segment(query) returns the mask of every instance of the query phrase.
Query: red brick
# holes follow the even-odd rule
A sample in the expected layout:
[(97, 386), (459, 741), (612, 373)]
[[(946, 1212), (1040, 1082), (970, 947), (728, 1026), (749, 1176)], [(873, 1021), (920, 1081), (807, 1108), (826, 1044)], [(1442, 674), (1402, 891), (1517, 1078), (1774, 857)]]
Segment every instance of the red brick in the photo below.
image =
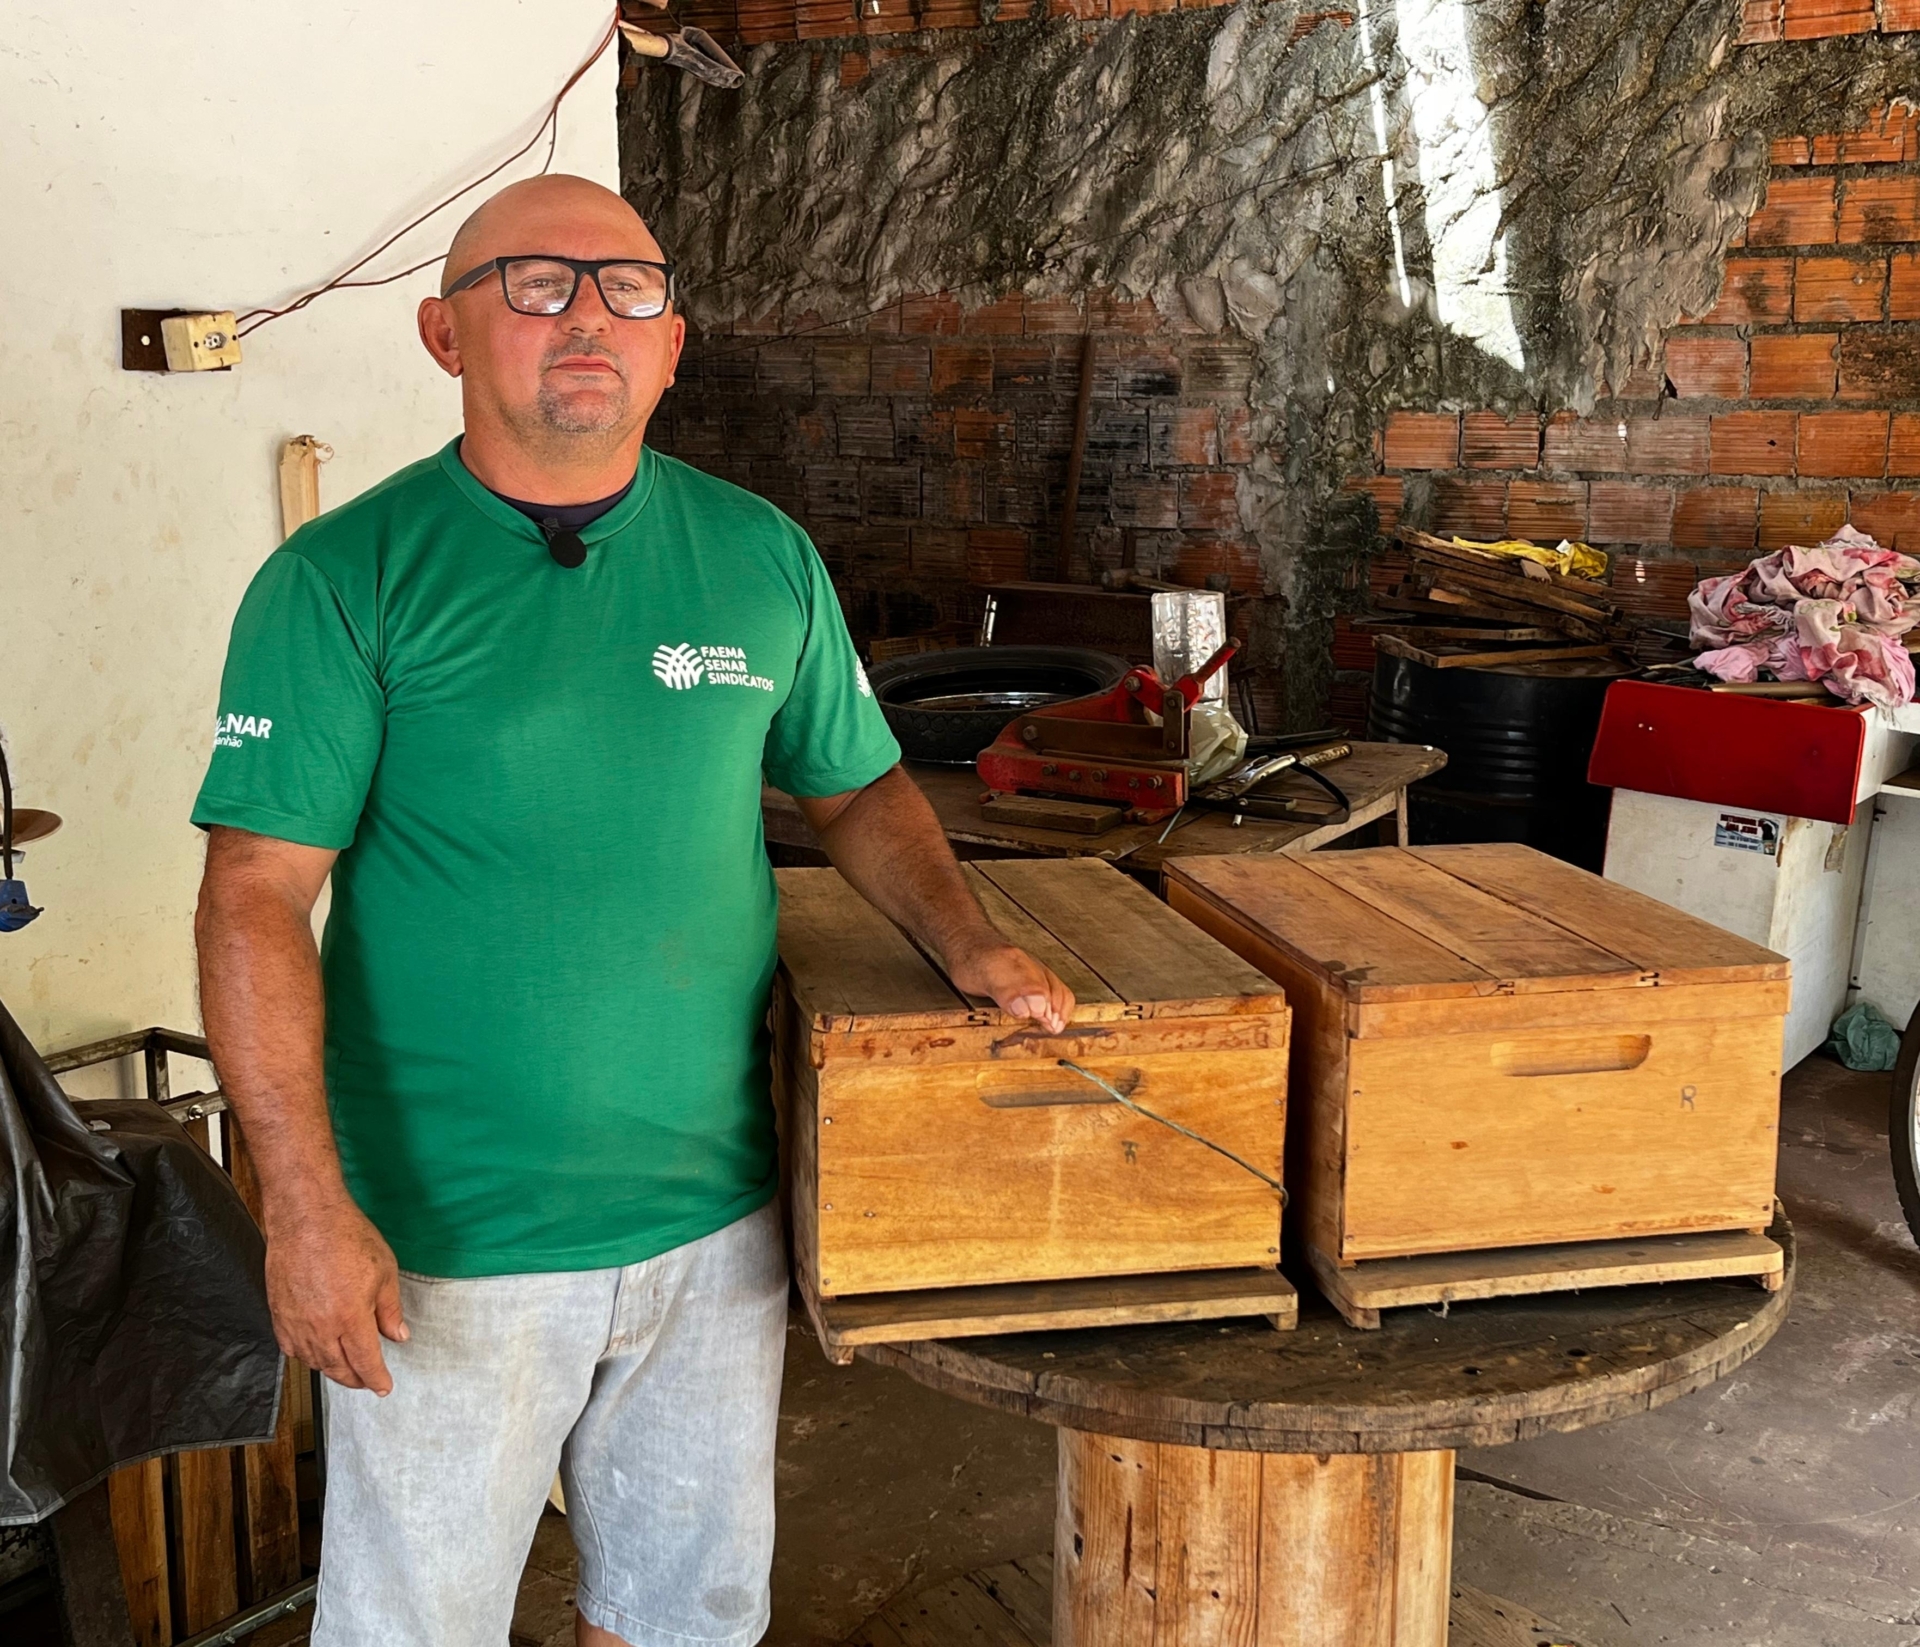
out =
[(1050, 386), (1053, 373), (1053, 351), (1047, 343), (996, 343), (993, 349), (993, 383), (996, 396)]
[(1460, 433), (1458, 415), (1396, 412), (1389, 418), (1385, 433), (1384, 460), (1388, 468), (1423, 468), (1446, 469), (1454, 467), (1459, 463)]
[(1598, 543), (1622, 543), (1663, 544), (1670, 540), (1674, 500), (1672, 491), (1664, 487), (1648, 487), (1622, 482), (1596, 481), (1590, 487), (1588, 540)]
[(1175, 478), (1128, 474), (1114, 478), (1110, 495), (1110, 514), (1114, 525), (1154, 529), (1169, 529), (1181, 524), (1180, 487)]
[(930, 347), (922, 342), (881, 342), (873, 345), (871, 360), (872, 393), (881, 394), (898, 393), (925, 394), (930, 388)]
[(865, 341), (845, 338), (825, 338), (814, 344), (814, 379), (816, 393), (824, 394), (864, 395), (868, 393), (871, 376), (871, 348)]
[(1530, 414), (1513, 420), (1492, 411), (1465, 414), (1462, 444), (1462, 461), (1466, 467), (1500, 469), (1533, 468), (1538, 464), (1541, 436), (1537, 417)]
[(1143, 336), (1158, 335), (1163, 329), (1163, 320), (1151, 299), (1122, 299), (1109, 291), (1090, 295), (1088, 310), (1092, 329), (1105, 332), (1118, 331)]
[(912, 31), (918, 26), (914, 10), (914, 0), (858, 0), (858, 32), (871, 36), (893, 35)]
[(928, 517), (959, 522), (974, 522), (984, 518), (984, 477), (976, 467), (957, 465), (928, 468), (923, 489), (923, 508)]
[(1783, 37), (1788, 40), (1800, 40), (1872, 32), (1876, 28), (1873, 0), (1785, 0)]
[(1844, 492), (1766, 492), (1761, 496), (1760, 547), (1765, 552), (1792, 544), (1811, 546), (1824, 541), (1846, 522), (1848, 503)]
[(1836, 236), (1835, 187), (1833, 178), (1784, 177), (1770, 180), (1764, 203), (1747, 222), (1746, 243), (1753, 246), (1791, 246), (1832, 244)]
[(1795, 321), (1880, 321), (1887, 287), (1888, 265), (1884, 259), (1869, 260), (1833, 257), (1796, 259), (1794, 302)]
[(1889, 414), (1883, 411), (1835, 412), (1805, 413), (1799, 419), (1797, 472), (1804, 477), (1829, 478), (1882, 478), (1886, 474), (1889, 436)]
[(1496, 540), (1505, 534), (1505, 484), (1498, 481), (1465, 480), (1438, 476), (1433, 483), (1433, 531), (1442, 534), (1456, 534), (1475, 540)]
[(1251, 425), (1252, 421), (1250, 408), (1242, 406), (1223, 409), (1219, 415), (1220, 462), (1232, 465), (1251, 463), (1254, 454)]
[(922, 10), (919, 16), (919, 28), (926, 30), (939, 30), (980, 27), (982, 21), (980, 8), (976, 0), (935, 0)]
[(869, 62), (865, 54), (853, 52), (843, 53), (839, 63), (839, 83), (842, 89), (850, 89), (866, 78), (869, 71)]
[(931, 350), (930, 385), (932, 393), (940, 394), (958, 390), (990, 390), (993, 381), (992, 354), (990, 345), (970, 342), (957, 344), (935, 344)]
[(901, 331), (908, 333), (958, 335), (962, 329), (962, 309), (953, 297), (942, 294), (926, 296), (909, 296), (898, 304)]
[(1710, 472), (1717, 475), (1788, 475), (1793, 472), (1797, 414), (1789, 412), (1749, 411), (1723, 414), (1712, 419)]
[(1888, 474), (1893, 477), (1920, 476), (1920, 413), (1903, 412), (1894, 414), (1891, 421)]
[(1754, 489), (1745, 487), (1709, 487), (1684, 490), (1676, 500), (1672, 528), (1672, 542), (1678, 548), (1743, 550), (1751, 551), (1756, 544), (1758, 495)]
[(1834, 394), (1838, 367), (1838, 333), (1802, 333), (1756, 334), (1752, 339), (1749, 396), (1755, 400), (1784, 399), (1828, 399)]
[(1838, 226), (1839, 240), (1847, 244), (1898, 242), (1920, 240), (1920, 175), (1881, 175), (1847, 179), (1845, 184)]
[(1855, 164), (1895, 163), (1920, 158), (1920, 130), (1913, 108), (1902, 105), (1890, 105), (1888, 109), (1871, 118), (1866, 125), (1839, 138), (1834, 160), (1817, 162), (1824, 164), (1842, 163)]
[(1085, 327), (1078, 300), (1070, 298), (1029, 298), (1025, 302), (1025, 330), (1029, 335), (1074, 334), (1082, 332)]
[(1654, 400), (1663, 398), (1666, 393), (1665, 374), (1653, 360), (1636, 361), (1630, 366), (1624, 379), (1618, 385), (1604, 379), (1598, 391), (1601, 399)]
[(1680, 398), (1738, 399), (1745, 391), (1747, 346), (1737, 338), (1680, 335), (1667, 339), (1664, 352), (1664, 374)]
[(968, 580), (976, 585), (1027, 580), (1029, 566), (1030, 536), (1023, 530), (991, 527), (976, 527), (967, 532), (966, 559)]
[(1587, 529), (1587, 487), (1585, 483), (1514, 481), (1509, 484), (1507, 502), (1507, 531), (1514, 537), (1552, 546), (1562, 539), (1583, 540)]
[(1842, 336), (1839, 393), (1841, 399), (1880, 402), (1920, 398), (1920, 339), (1911, 327), (1901, 327), (1889, 332), (1852, 331)]
[(1556, 414), (1548, 421), (1545, 432), (1544, 463), (1548, 469), (1584, 471), (1617, 472), (1627, 468), (1627, 420), (1598, 418), (1582, 419), (1569, 412)]
[(1881, 0), (1881, 25), (1883, 32), (1892, 33), (1920, 30), (1920, 0)]
[(1226, 574), (1234, 590), (1257, 591), (1261, 583), (1259, 551), (1257, 545), (1243, 540), (1203, 536), (1188, 536), (1181, 541), (1173, 567), (1176, 581), (1200, 588), (1211, 575)]
[(1053, 17), (1071, 17), (1083, 20), (1103, 18), (1109, 14), (1107, 0), (1048, 0), (1047, 15)]
[(1116, 18), (1136, 12), (1145, 13), (1170, 12), (1177, 9), (1176, 0), (1109, 0), (1110, 14)]
[(1169, 407), (1150, 411), (1149, 434), (1151, 461), (1156, 465), (1204, 466), (1218, 463), (1220, 459), (1218, 415), (1213, 407)]
[(1783, 35), (1782, 10), (1784, 0), (1743, 0), (1742, 25), (1735, 44), (1742, 45), (1779, 41)]
[(1849, 520), (1853, 526), (1872, 537), (1883, 547), (1889, 547), (1911, 554), (1920, 549), (1920, 492), (1853, 492), (1849, 500)]
[(1387, 476), (1370, 478), (1358, 477), (1347, 479), (1342, 490), (1366, 494), (1373, 499), (1381, 532), (1389, 533), (1396, 529), (1404, 506), (1404, 482), (1400, 477)]
[(995, 302), (964, 312), (961, 330), (968, 336), (1019, 336), (1025, 331), (1025, 299), (1016, 292)]
[(893, 404), (896, 451), (903, 461), (951, 461), (954, 456), (954, 413), (949, 410), (932, 409), (908, 400), (895, 400)]
[(1636, 474), (1696, 475), (1708, 473), (1710, 419), (1704, 415), (1636, 416), (1628, 420), (1626, 470)]
[(1888, 319), (1895, 321), (1920, 319), (1920, 251), (1894, 254), (1891, 260)]
[(1812, 164), (1812, 144), (1806, 136), (1792, 136), (1775, 139), (1770, 146), (1769, 162), (1772, 167), (1788, 167)]
[(1230, 471), (1218, 471), (1211, 473), (1187, 474), (1181, 478), (1177, 520), (1181, 527), (1219, 533), (1233, 533), (1242, 529), (1237, 502), (1237, 477)]
[(910, 529), (910, 564), (912, 571), (921, 576), (948, 577), (965, 577), (968, 567), (968, 532), (962, 528), (916, 525)]
[(989, 409), (960, 409), (954, 413), (955, 451), (959, 459), (996, 459), (1012, 456), (1015, 426), (1012, 412)]
[(1788, 321), (1791, 314), (1793, 260), (1786, 258), (1728, 258), (1719, 298), (1708, 312), (1692, 319), (1697, 323), (1735, 326)]

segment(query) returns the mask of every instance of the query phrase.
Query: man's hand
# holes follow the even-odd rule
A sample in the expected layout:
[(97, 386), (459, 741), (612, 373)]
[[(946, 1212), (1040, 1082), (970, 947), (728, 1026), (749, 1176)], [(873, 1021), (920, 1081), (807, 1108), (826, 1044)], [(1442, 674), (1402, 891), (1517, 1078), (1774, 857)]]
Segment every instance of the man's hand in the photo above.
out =
[(1071, 991), (1063, 981), (1025, 951), (1010, 944), (989, 928), (982, 940), (948, 957), (949, 977), (965, 993), (989, 996), (1006, 1012), (1038, 1023), (1051, 1033), (1063, 1031), (1076, 1005)]
[(389, 1246), (357, 1206), (345, 1199), (275, 1217), (269, 1208), (266, 1263), (268, 1298), (280, 1348), (348, 1389), (368, 1389), (383, 1397), (392, 1390), (392, 1379), (384, 1360), (380, 1338), (403, 1343), (410, 1335), (402, 1317), (397, 1263)]

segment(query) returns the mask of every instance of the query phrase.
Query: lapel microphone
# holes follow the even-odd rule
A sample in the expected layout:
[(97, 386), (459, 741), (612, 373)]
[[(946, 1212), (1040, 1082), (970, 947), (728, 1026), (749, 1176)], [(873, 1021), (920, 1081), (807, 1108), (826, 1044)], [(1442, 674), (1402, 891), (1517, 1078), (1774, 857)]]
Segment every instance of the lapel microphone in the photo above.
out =
[(560, 527), (557, 520), (549, 520), (541, 522), (541, 529), (546, 539), (550, 555), (558, 565), (569, 570), (579, 568), (587, 558), (587, 547), (577, 531)]

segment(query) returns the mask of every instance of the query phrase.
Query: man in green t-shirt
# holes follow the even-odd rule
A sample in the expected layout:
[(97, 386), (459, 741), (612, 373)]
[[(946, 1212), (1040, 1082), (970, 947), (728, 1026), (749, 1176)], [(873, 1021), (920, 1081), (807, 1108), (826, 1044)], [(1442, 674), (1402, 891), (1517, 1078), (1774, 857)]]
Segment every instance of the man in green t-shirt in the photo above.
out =
[[(296, 533), (258, 572), (235, 619), (209, 771), (193, 815), (211, 833), (197, 925), (205, 1026), (262, 1184), (269, 1293), (282, 1347), (327, 1375), (329, 1466), (316, 1647), (470, 1647), (505, 1639), (518, 1577), (557, 1464), (581, 1557), (580, 1642), (746, 1647), (766, 1626), (774, 1432), (786, 1311), (764, 1018), (774, 961), (775, 891), (759, 828), (762, 776), (793, 794), (846, 879), (937, 956), (956, 985), (1057, 1031), (1074, 1006), (1062, 982), (987, 924), (877, 710), (822, 564), (801, 529), (762, 500), (652, 451), (642, 441), (685, 335), (661, 249), (621, 197), (578, 178), (545, 177), (503, 190), (461, 228), (419, 327), (428, 352), (462, 384), (465, 436)], [(317, 951), (309, 917), (330, 874), (332, 907)]]

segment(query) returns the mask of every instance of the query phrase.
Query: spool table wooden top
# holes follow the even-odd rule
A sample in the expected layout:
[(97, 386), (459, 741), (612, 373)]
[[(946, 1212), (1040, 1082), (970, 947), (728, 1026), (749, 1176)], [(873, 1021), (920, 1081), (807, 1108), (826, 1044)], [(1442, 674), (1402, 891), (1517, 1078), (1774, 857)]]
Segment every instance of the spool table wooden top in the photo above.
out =
[(1784, 1323), (1792, 1293), (1794, 1250), (1790, 1223), (1780, 1214), (1769, 1232), (1787, 1256), (1784, 1285), (1771, 1294), (1744, 1278), (1480, 1301), (1441, 1314), (1421, 1307), (1391, 1312), (1379, 1331), (1361, 1332), (1304, 1307), (1298, 1329), (1282, 1334), (1257, 1321), (1201, 1322), (862, 1347), (858, 1353), (953, 1395), (1074, 1430), (1210, 1449), (1283, 1453), (1395, 1453), (1496, 1445), (1549, 1432), (1575, 1430), (1659, 1406), (1712, 1384), (1754, 1355)]

